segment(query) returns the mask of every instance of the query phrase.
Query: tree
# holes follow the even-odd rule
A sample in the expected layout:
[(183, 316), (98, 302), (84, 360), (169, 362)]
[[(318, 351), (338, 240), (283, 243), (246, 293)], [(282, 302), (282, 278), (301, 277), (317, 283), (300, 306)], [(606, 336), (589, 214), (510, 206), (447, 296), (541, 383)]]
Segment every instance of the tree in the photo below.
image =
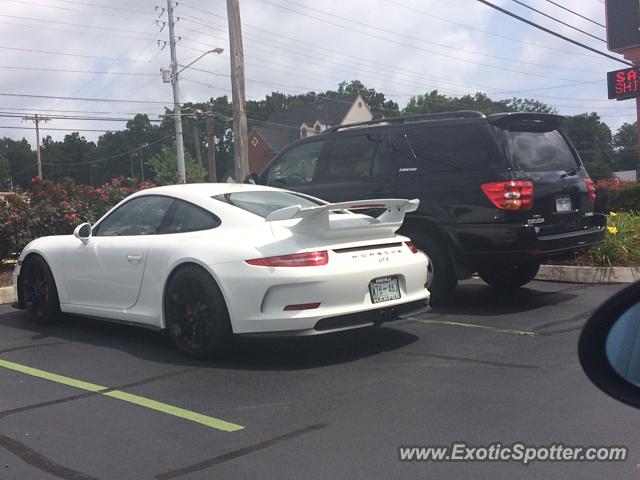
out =
[(4, 156), (8, 161), (10, 175), (13, 181), (13, 185), (25, 188), (29, 186), (32, 178), (37, 175), (36, 154), (32, 149), (28, 141), (24, 138), (18, 141), (8, 138), (4, 138), (0, 140), (0, 155)]
[(597, 113), (591, 112), (578, 115), (565, 117), (563, 124), (565, 130), (571, 139), (584, 163), (591, 177), (596, 180), (603, 178), (608, 178), (612, 176), (613, 159), (614, 155), (612, 144), (612, 135), (610, 129), (605, 123), (601, 121)]
[(9, 163), (6, 157), (0, 154), (0, 190), (6, 191), (11, 186), (9, 167)]
[[(152, 157), (148, 162), (148, 165), (154, 174), (156, 183), (161, 185), (174, 184), (178, 182), (177, 169), (177, 151), (175, 146), (164, 146), (160, 152)], [(197, 164), (188, 152), (185, 152), (185, 156), (186, 174), (188, 182), (201, 181), (201, 172)]]
[(50, 136), (46, 136), (41, 147), (41, 152), (43, 160), (43, 174), (44, 178), (61, 181), (64, 178), (73, 178), (76, 183), (89, 184), (91, 181), (90, 163), (94, 158), (96, 146), (93, 142), (88, 141), (77, 132), (74, 132), (65, 136), (62, 142), (55, 141)]
[(637, 128), (637, 122), (632, 123), (634, 124), (625, 123), (619, 128), (613, 138), (613, 144), (616, 151), (615, 160), (615, 166), (617, 170), (635, 170), (638, 166)]

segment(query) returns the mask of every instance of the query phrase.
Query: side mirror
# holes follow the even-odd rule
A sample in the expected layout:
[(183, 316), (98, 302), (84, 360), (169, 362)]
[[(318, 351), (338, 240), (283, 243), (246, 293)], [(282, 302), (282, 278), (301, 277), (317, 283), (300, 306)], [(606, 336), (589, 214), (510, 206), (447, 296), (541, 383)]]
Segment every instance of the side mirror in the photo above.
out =
[(83, 223), (75, 228), (73, 235), (85, 244), (87, 244), (92, 234), (91, 223)]
[(244, 183), (253, 184), (257, 184), (258, 182), (258, 175), (255, 173), (251, 173), (245, 177), (244, 182)]
[(629, 405), (640, 408), (640, 282), (636, 282), (615, 294), (596, 310), (584, 327), (579, 340), (578, 352), (581, 365), (587, 375), (595, 385), (609, 395)]

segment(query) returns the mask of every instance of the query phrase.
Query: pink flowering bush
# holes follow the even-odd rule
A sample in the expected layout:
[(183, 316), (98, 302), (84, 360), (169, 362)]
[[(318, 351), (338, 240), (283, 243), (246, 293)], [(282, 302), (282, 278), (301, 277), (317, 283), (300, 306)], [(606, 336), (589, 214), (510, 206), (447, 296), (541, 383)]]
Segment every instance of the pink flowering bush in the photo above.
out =
[(35, 177), (29, 190), (19, 190), (6, 197), (4, 201), (0, 201), (0, 259), (15, 256), (29, 241), (42, 236), (70, 234), (76, 226), (84, 222), (95, 222), (111, 207), (135, 191), (155, 186), (149, 183), (137, 184), (132, 179), (116, 178), (99, 187), (94, 187), (79, 185), (69, 178), (59, 183)]

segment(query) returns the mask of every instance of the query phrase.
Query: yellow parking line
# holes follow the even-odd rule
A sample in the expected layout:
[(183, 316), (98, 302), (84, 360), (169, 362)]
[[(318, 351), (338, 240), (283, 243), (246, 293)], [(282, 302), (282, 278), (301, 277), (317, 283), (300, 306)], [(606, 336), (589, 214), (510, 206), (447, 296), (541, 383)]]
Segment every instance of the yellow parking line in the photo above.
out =
[(228, 432), (233, 432), (244, 429), (243, 426), (232, 423), (167, 404), (129, 393), (119, 390), (113, 390), (103, 386), (82, 381), (37, 369), (24, 365), (0, 359), (0, 366), (15, 371), (54, 382), (76, 388), (92, 392), (114, 398), (197, 423), (216, 429)]
[(537, 333), (533, 332), (534, 331), (519, 330), (475, 324), (459, 322), (436, 320), (421, 319), (413, 318), (409, 319), (426, 324), (458, 326), (462, 327), (482, 329), (496, 332), (501, 333), (505, 333), (514, 335), (533, 336), (537, 336)]

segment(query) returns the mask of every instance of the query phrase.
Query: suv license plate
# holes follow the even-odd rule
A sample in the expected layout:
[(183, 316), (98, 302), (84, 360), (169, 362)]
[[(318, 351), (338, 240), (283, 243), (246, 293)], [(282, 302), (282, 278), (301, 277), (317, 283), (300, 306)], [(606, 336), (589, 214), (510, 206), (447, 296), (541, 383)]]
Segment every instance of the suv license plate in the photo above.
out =
[(567, 195), (568, 196), (557, 196), (556, 199), (556, 211), (559, 212), (570, 212), (572, 209), (571, 201), (571, 197)]
[(384, 277), (375, 279), (370, 282), (369, 287), (372, 303), (379, 303), (398, 299), (401, 297), (400, 293), (399, 284), (397, 276), (390, 277)]

